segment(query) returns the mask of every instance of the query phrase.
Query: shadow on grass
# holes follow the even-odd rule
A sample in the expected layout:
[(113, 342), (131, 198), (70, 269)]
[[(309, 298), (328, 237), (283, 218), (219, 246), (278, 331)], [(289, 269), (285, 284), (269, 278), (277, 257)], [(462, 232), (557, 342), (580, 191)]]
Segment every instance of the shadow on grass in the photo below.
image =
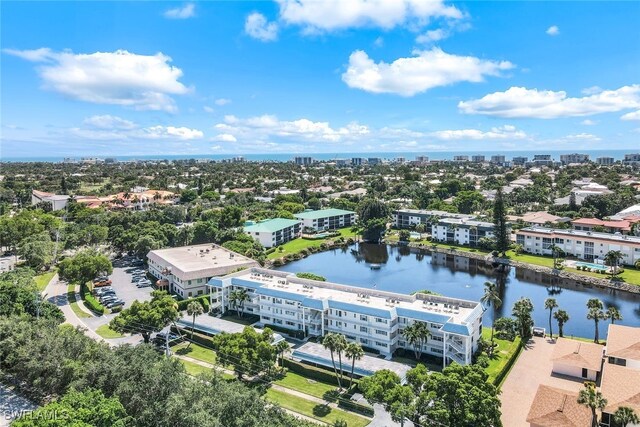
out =
[(314, 405), (313, 412), (314, 416), (319, 417), (324, 417), (328, 415), (331, 411), (331, 408), (327, 405), (323, 404), (319, 404), (315, 406)]
[(325, 392), (323, 395), (323, 399), (332, 402), (336, 402), (338, 399), (340, 395), (338, 391), (336, 390), (332, 390)]
[(176, 354), (181, 355), (187, 355), (193, 351), (194, 350), (190, 347), (184, 347), (175, 351)]

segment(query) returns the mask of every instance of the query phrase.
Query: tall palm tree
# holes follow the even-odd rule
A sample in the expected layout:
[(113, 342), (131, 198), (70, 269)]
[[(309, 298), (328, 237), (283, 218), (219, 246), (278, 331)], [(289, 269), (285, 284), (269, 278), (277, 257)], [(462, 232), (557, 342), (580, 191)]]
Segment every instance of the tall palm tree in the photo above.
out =
[(330, 351), (331, 359), (334, 370), (337, 380), (339, 389), (342, 389), (341, 378), (336, 365), (335, 360), (335, 353), (339, 350), (341, 345), (339, 341), (340, 341), (340, 334), (334, 333), (327, 333), (323, 339), (322, 343), (323, 347)]
[(494, 343), (494, 325), (496, 318), (497, 309), (502, 305), (502, 301), (499, 296), (499, 292), (497, 283), (486, 281), (484, 285), (484, 293), (480, 300), (483, 305), (485, 312), (488, 307), (493, 307), (493, 320), (491, 328), (491, 354), (493, 353)]
[(591, 423), (592, 427), (598, 427), (598, 420), (597, 411), (605, 408), (607, 404), (607, 400), (603, 396), (601, 392), (597, 391), (594, 383), (589, 382), (585, 384), (585, 388), (580, 391), (578, 396), (577, 403), (586, 406), (591, 410), (592, 416), (592, 421)]
[(474, 235), (474, 240), (473, 238), (474, 244), (474, 246), (477, 246), (477, 242), (478, 228), (476, 225), (473, 225), (469, 227), (469, 233)]
[(613, 251), (613, 250), (606, 253), (604, 258), (605, 264), (611, 266), (611, 277), (613, 278), (618, 272), (618, 268), (619, 262), (623, 260), (623, 255), (621, 251), (617, 250)]
[(622, 427), (626, 427), (629, 424), (636, 424), (640, 423), (640, 419), (637, 415), (632, 408), (628, 407), (621, 406), (614, 412), (613, 417), (615, 422)]
[(413, 346), (416, 359), (420, 360), (422, 353), (424, 344), (428, 338), (431, 334), (425, 323), (419, 321), (415, 321), (415, 322), (405, 328), (404, 327), (403, 336), (406, 338), (407, 342)]
[(283, 367), (283, 364), (284, 352), (288, 350), (290, 347), (287, 341), (285, 340), (280, 340), (275, 346), (275, 350), (279, 356), (280, 362), (280, 366)]
[(621, 314), (617, 308), (612, 306), (610, 308), (609, 306), (605, 314), (606, 318), (610, 320), (612, 325), (616, 322), (614, 321), (619, 321), (623, 320), (623, 318)]
[(557, 268), (557, 258), (560, 250), (561, 250), (557, 245), (553, 244), (547, 248), (551, 250), (553, 259), (553, 264), (554, 268)]
[(345, 349), (345, 356), (352, 361), (351, 366), (350, 379), (349, 384), (349, 388), (351, 388), (353, 382), (353, 378), (355, 366), (355, 361), (361, 359), (364, 355), (364, 351), (359, 343), (348, 343)]
[(195, 301), (191, 301), (187, 306), (187, 314), (192, 317), (192, 322), (191, 339), (193, 340), (196, 316), (203, 314), (204, 310), (202, 305), (199, 302)]
[(559, 337), (563, 337), (563, 325), (570, 320), (568, 313), (564, 310), (557, 310), (553, 315), (553, 316), (556, 320), (558, 324), (559, 333)]
[(606, 315), (603, 310), (603, 305), (602, 301), (596, 298), (588, 299), (587, 306), (588, 310), (587, 319), (594, 320), (595, 331), (594, 340), (595, 343), (599, 343), (599, 321), (606, 320)]
[(242, 317), (243, 313), (243, 310), (245, 302), (250, 298), (246, 289), (238, 289), (237, 292), (238, 303), (237, 304), (239, 317)]
[(549, 309), (549, 334), (552, 340), (553, 340), (552, 324), (552, 320), (553, 310), (558, 307), (558, 306), (557, 302), (555, 298), (547, 298), (545, 301), (545, 309)]

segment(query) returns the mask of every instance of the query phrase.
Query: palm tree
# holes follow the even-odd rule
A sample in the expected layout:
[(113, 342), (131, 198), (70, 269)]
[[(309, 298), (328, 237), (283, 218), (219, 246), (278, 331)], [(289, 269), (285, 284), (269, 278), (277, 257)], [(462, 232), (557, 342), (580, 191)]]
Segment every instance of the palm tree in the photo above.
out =
[(238, 309), (238, 316), (242, 318), (243, 312), (243, 310), (245, 302), (250, 298), (246, 289), (240, 289), (238, 290), (237, 291), (237, 297), (238, 301), (237, 305)]
[[(477, 246), (477, 239), (478, 231), (478, 227), (474, 225), (473, 225), (469, 227), (469, 233), (474, 235), (474, 240), (473, 238), (474, 246)], [(474, 233), (471, 233), (472, 232)]]
[(559, 307), (555, 298), (547, 298), (545, 301), (545, 309), (549, 309), (549, 334), (552, 340), (553, 340), (552, 326), (552, 321), (553, 309)]
[(605, 314), (606, 318), (610, 319), (612, 324), (616, 323), (614, 322), (623, 320), (622, 316), (618, 309), (612, 306), (607, 309), (607, 310)]
[(355, 361), (361, 359), (364, 355), (364, 351), (359, 343), (348, 343), (345, 349), (345, 356), (352, 361), (351, 371), (350, 375), (349, 388), (351, 388), (353, 382), (353, 378), (355, 366)]
[(592, 427), (598, 427), (598, 421), (597, 410), (601, 410), (605, 408), (607, 404), (607, 400), (603, 396), (601, 392), (597, 391), (594, 383), (589, 382), (585, 384), (585, 388), (579, 392), (577, 403), (586, 406), (591, 410), (592, 416)]
[(553, 316), (556, 320), (558, 324), (559, 333), (559, 337), (563, 337), (563, 327), (565, 323), (569, 321), (569, 317), (568, 313), (564, 310), (557, 310), (553, 315)]
[(338, 372), (337, 366), (336, 366), (334, 354), (337, 352), (341, 352), (343, 348), (340, 337), (344, 340), (344, 336), (336, 333), (328, 333), (323, 339), (322, 343), (323, 347), (329, 350), (330, 352), (332, 364), (335, 372), (339, 388), (342, 389), (341, 380), (341, 376)]
[(599, 344), (599, 330), (598, 326), (600, 320), (606, 320), (606, 316), (603, 310), (603, 305), (602, 301), (596, 298), (588, 299), (587, 305), (588, 309), (587, 319), (594, 320), (595, 329), (594, 342)]
[(280, 366), (283, 367), (283, 364), (284, 352), (288, 350), (290, 346), (286, 340), (280, 340), (275, 346), (275, 350), (279, 355), (280, 362)]
[(199, 302), (195, 301), (191, 301), (187, 306), (187, 314), (192, 317), (192, 321), (191, 340), (193, 340), (196, 316), (203, 314), (204, 310), (202, 305)]
[(403, 334), (409, 344), (413, 346), (416, 359), (420, 360), (422, 353), (424, 344), (428, 338), (431, 334), (425, 323), (418, 321), (416, 321), (404, 329)]
[(553, 260), (553, 264), (554, 268), (557, 268), (558, 264), (558, 263), (557, 259), (561, 251), (561, 248), (554, 244), (553, 244), (548, 247), (552, 252)]
[(611, 266), (611, 277), (613, 278), (618, 272), (618, 266), (620, 261), (623, 260), (623, 255), (621, 251), (616, 250), (614, 251), (610, 251), (606, 253), (604, 258), (605, 264)]
[(494, 326), (497, 309), (501, 306), (502, 302), (501, 298), (499, 296), (499, 292), (497, 283), (486, 281), (484, 285), (485, 286), (484, 293), (480, 300), (483, 305), (485, 311), (489, 306), (493, 307), (493, 320), (491, 328), (491, 355), (494, 347)]
[(629, 424), (636, 424), (640, 423), (640, 419), (633, 409), (628, 407), (621, 406), (615, 411), (613, 415), (614, 421), (622, 427), (626, 427)]

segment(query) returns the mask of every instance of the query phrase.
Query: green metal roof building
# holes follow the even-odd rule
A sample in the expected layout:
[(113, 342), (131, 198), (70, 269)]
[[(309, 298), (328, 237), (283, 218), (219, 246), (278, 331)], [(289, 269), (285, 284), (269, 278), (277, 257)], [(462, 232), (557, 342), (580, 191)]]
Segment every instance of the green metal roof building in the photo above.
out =
[(302, 226), (300, 220), (293, 220), (280, 218), (266, 220), (244, 227), (244, 231), (249, 235), (260, 242), (263, 246), (268, 248), (277, 246), (300, 236)]

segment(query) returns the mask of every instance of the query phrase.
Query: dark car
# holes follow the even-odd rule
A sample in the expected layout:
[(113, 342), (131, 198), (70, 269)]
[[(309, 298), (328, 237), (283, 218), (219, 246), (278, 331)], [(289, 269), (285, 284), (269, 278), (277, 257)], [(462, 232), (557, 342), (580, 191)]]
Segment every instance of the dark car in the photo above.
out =
[(116, 300), (111, 302), (106, 305), (107, 308), (111, 309), (115, 307), (124, 306), (125, 304), (126, 303), (122, 300), (118, 299)]
[[(154, 344), (159, 345), (165, 345), (167, 340), (167, 336), (166, 333), (161, 332), (156, 334), (156, 335), (152, 340)], [(180, 336), (174, 333), (169, 333), (168, 339), (169, 343), (171, 343), (178, 340), (182, 340)]]

